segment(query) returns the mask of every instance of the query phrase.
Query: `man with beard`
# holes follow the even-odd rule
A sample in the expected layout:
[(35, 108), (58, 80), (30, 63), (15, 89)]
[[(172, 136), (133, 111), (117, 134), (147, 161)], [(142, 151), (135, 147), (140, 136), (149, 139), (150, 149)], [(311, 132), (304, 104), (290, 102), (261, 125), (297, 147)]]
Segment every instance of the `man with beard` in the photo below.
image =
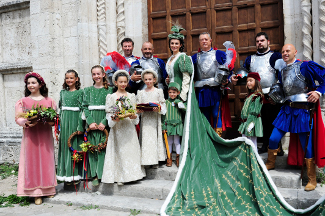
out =
[(132, 39), (130, 38), (124, 38), (121, 42), (121, 46), (124, 54), (124, 58), (127, 60), (130, 65), (135, 61), (139, 59), (140, 57), (135, 56), (131, 53), (133, 53), (134, 45), (134, 43)]
[[(273, 129), (273, 122), (280, 110), (282, 105), (280, 104), (271, 104), (269, 98), (268, 94), (272, 85), (278, 81), (277, 76), (277, 71), (271, 67), (269, 61), (272, 55), (277, 59), (281, 58), (280, 53), (275, 53), (271, 51), (269, 46), (270, 42), (268, 35), (264, 32), (259, 32), (255, 38), (257, 51), (256, 54), (247, 57), (245, 61), (244, 66), (249, 72), (258, 72), (261, 78), (261, 86), (265, 97), (264, 98), (261, 114), (262, 121), (263, 127), (263, 143), (262, 147), (258, 151), (259, 154), (264, 153), (268, 151), (269, 139)], [(278, 156), (282, 156), (285, 154), (283, 153), (281, 141)]]
[(164, 89), (164, 93), (166, 93), (166, 91), (167, 87), (165, 83), (165, 79), (167, 78), (167, 73), (165, 69), (165, 65), (164, 61), (158, 58), (153, 57), (154, 48), (152, 44), (149, 42), (144, 42), (141, 49), (143, 55), (144, 56), (132, 63), (130, 70), (131, 78), (129, 84), (132, 92), (137, 92), (137, 90), (142, 90), (146, 88), (146, 87), (145, 83), (141, 80), (141, 74), (138, 70), (139, 66), (141, 66), (141, 70), (150, 69), (152, 69), (157, 72), (158, 76), (158, 88)]

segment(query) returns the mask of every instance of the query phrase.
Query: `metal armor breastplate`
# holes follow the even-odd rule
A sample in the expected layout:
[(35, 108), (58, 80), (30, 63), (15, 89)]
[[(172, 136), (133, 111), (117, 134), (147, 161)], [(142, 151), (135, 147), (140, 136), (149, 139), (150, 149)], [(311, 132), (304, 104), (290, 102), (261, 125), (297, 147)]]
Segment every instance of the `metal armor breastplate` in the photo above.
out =
[(260, 83), (263, 90), (263, 93), (268, 93), (271, 86), (277, 82), (276, 72), (275, 69), (272, 68), (269, 62), (269, 60), (271, 56), (273, 53), (270, 52), (266, 54), (261, 56), (256, 55), (252, 55), (251, 57), (250, 72), (258, 72), (261, 78), (261, 82)]
[(137, 60), (136, 57), (132, 56), (130, 57), (125, 57), (125, 58), (128, 62), (131, 66), (131, 63)]
[[(302, 62), (297, 62), (284, 68), (281, 72), (282, 78), (283, 88), (286, 99), (288, 99), (294, 102), (299, 102), (306, 101), (306, 94), (308, 91), (307, 81), (305, 77), (301, 74), (300, 69)], [(300, 95), (299, 99), (296, 98)]]
[(215, 74), (219, 65), (218, 61), (216, 59), (216, 51), (214, 50), (212, 50), (208, 52), (201, 52), (197, 54), (197, 66), (198, 74), (197, 81), (204, 79), (214, 78), (215, 76)]
[[(157, 79), (158, 84), (158, 88), (164, 89), (163, 88), (163, 76), (162, 71), (159, 65), (157, 58), (146, 59), (141, 58), (139, 61), (141, 66), (144, 70), (147, 69), (151, 69), (157, 72), (158, 76), (158, 81)], [(144, 85), (141, 90), (145, 89), (146, 87), (145, 83)]]

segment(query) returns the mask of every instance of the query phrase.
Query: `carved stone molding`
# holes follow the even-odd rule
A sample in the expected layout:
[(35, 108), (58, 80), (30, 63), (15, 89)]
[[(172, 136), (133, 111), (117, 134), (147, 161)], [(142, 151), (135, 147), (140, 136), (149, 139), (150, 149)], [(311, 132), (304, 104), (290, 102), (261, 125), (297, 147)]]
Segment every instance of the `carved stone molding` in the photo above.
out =
[(124, 6), (124, 0), (117, 0), (116, 12), (117, 14), (116, 18), (117, 26), (117, 51), (121, 54), (123, 54), (122, 50), (121, 41), (124, 39), (125, 35), (125, 23)]
[(32, 68), (31, 63), (24, 63), (22, 64), (0, 64), (0, 74), (4, 74), (21, 73), (27, 73), (32, 71)]
[(30, 7), (30, 1), (24, 0), (14, 0), (16, 1), (12, 1), (3, 3), (0, 2), (0, 14), (3, 13), (4, 13), (17, 10), (21, 10), (26, 9)]
[(98, 40), (99, 52), (99, 56), (100, 60), (103, 56), (105, 56), (107, 52), (107, 45), (106, 40), (107, 42), (106, 33), (107, 35), (106, 20), (106, 1), (104, 0), (97, 0), (97, 19), (98, 25), (97, 23), (98, 33)]
[(321, 0), (319, 9), (320, 9), (319, 19), (320, 27), (320, 46), (321, 56), (320, 63), (321, 65), (325, 65), (325, 0)]
[(303, 37), (302, 41), (303, 45), (303, 55), (305, 60), (312, 60), (312, 52), (313, 54), (312, 45), (312, 35), (311, 37), (312, 28), (311, 21), (312, 23), (311, 6), (312, 6), (310, 0), (301, 0), (301, 6), (303, 17), (303, 25), (302, 27)]

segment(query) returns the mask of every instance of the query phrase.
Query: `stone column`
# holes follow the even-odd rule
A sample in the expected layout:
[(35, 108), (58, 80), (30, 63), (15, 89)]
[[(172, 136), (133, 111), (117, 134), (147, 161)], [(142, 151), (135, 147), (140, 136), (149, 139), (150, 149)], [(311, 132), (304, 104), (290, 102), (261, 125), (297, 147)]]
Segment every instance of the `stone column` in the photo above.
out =
[(295, 0), (289, 0), (287, 1), (283, 1), (284, 24), (284, 40), (285, 38), (284, 44), (285, 44), (289, 43), (294, 45), (298, 51), (298, 53), (296, 57), (299, 59), (303, 59), (303, 52), (302, 37), (303, 39), (302, 31), (302, 27), (303, 19), (302, 21), (303, 14), (302, 16), (301, 6), (300, 2), (299, 2)]
[(107, 29), (109, 29), (109, 31), (107, 31), (107, 52), (117, 51), (117, 34), (116, 15), (116, 0), (106, 0), (106, 21)]
[(97, 5), (95, 1), (91, 0), (84, 0), (79, 2), (78, 12), (77, 16), (79, 20), (77, 24), (78, 38), (78, 64), (79, 72), (81, 76), (82, 87), (92, 86), (92, 80), (90, 70), (92, 66), (99, 63), (98, 40), (97, 17)]
[(147, 41), (148, 39), (148, 16), (147, 1), (145, 0), (126, 0), (124, 1), (125, 13), (125, 22), (126, 24), (125, 29), (125, 33), (126, 37), (130, 37), (134, 40), (135, 44), (134, 51), (134, 55), (138, 56), (142, 56), (141, 49), (143, 42)]

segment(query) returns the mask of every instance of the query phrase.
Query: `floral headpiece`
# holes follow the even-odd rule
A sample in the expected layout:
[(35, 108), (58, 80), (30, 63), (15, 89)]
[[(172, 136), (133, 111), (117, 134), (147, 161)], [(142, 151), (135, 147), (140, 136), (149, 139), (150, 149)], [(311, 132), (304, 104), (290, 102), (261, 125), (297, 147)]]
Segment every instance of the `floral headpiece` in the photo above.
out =
[(35, 72), (30, 72), (26, 74), (24, 80), (25, 83), (27, 83), (28, 78), (31, 77), (35, 77), (42, 83), (40, 84), (45, 84), (44, 80), (41, 75)]
[(168, 38), (171, 39), (177, 39), (181, 40), (180, 39), (184, 40), (185, 39), (184, 35), (180, 33), (182, 30), (186, 30), (179, 24), (178, 20), (174, 23), (172, 23), (173, 25), (171, 29), (171, 30), (173, 33), (168, 35)]

